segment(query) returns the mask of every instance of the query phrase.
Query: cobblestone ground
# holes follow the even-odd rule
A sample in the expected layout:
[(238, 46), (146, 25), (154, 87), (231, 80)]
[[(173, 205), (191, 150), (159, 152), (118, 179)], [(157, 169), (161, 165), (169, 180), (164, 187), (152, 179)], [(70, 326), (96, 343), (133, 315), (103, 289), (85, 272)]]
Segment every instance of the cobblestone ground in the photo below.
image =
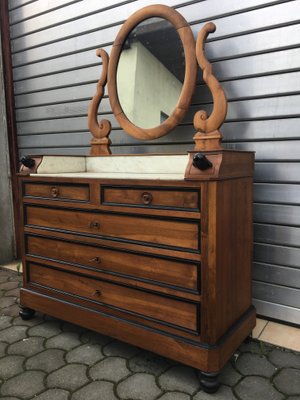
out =
[(0, 306), (1, 310), (0, 323), (0, 399), (5, 400), (30, 399), (41, 400), (114, 400), (118, 399), (137, 400), (206, 400), (210, 399), (271, 400), (300, 400), (300, 354), (253, 341), (243, 345), (224, 369), (220, 378), (222, 384), (217, 394), (209, 395), (201, 390), (198, 371), (113, 339), (47, 316), (38, 314), (30, 321), (22, 321), (18, 315), (18, 300), (21, 277), (11, 271), (0, 269)]

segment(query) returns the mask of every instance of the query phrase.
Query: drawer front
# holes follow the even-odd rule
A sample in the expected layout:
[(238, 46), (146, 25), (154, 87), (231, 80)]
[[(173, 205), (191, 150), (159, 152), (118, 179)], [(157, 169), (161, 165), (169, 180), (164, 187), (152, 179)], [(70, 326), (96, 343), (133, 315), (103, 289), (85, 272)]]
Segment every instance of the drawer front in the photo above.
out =
[(70, 273), (33, 263), (29, 263), (28, 267), (29, 283), (53, 289), (69, 294), (82, 297), (110, 307), (120, 309), (125, 312), (131, 313), (174, 326), (175, 327), (195, 332), (198, 331), (198, 316), (199, 312), (197, 304), (183, 301), (134, 289), (104, 281), (94, 279), (83, 276)]
[(200, 245), (199, 240), (200, 236), (199, 221), (191, 220), (180, 220), (162, 219), (151, 217), (143, 217), (122, 215), (116, 214), (94, 213), (81, 211), (45, 208), (34, 206), (27, 206), (25, 214), (25, 224), (38, 227), (92, 235), (110, 238), (116, 238), (127, 241), (138, 242), (145, 245), (163, 246), (181, 249), (194, 250), (200, 250)]
[(190, 189), (183, 190), (176, 188), (155, 188), (139, 187), (109, 186), (101, 185), (101, 203), (104, 205), (133, 206), (152, 208), (173, 209), (192, 211), (200, 211), (200, 198), (198, 190)]
[(33, 197), (49, 199), (57, 200), (64, 201), (62, 200), (88, 202), (90, 198), (89, 188), (89, 184), (81, 184), (83, 185), (75, 184), (60, 184), (55, 183), (51, 184), (37, 183), (27, 182), (29, 183), (24, 183), (24, 187), (23, 192), (25, 197)]
[(102, 271), (109, 272), (135, 279), (148, 280), (167, 285), (187, 289), (198, 293), (199, 288), (198, 279), (200, 279), (200, 266), (193, 262), (175, 261), (158, 257), (148, 256), (93, 246), (46, 238), (32, 236), (28, 236), (26, 242), (26, 254), (60, 261), (77, 264)]

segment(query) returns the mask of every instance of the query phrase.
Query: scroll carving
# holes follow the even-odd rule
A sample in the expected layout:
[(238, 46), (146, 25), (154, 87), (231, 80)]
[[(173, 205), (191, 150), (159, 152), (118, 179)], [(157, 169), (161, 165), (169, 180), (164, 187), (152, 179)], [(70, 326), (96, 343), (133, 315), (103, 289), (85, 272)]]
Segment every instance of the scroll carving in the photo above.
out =
[(111, 153), (109, 146), (112, 143), (108, 137), (110, 133), (111, 129), (111, 124), (109, 120), (103, 119), (98, 122), (97, 116), (98, 108), (104, 94), (105, 86), (107, 82), (107, 75), (109, 59), (108, 55), (104, 49), (97, 49), (96, 55), (102, 59), (102, 72), (99, 80), (97, 84), (97, 88), (96, 93), (92, 99), (89, 105), (88, 114), (88, 127), (93, 136), (91, 142), (91, 146), (90, 155), (112, 154)]
[(195, 113), (194, 120), (194, 128), (198, 131), (194, 137), (195, 143), (195, 150), (198, 151), (213, 150), (222, 149), (221, 144), (222, 136), (219, 130), (220, 127), (224, 121), (227, 113), (227, 100), (222, 86), (213, 74), (212, 67), (205, 55), (205, 42), (209, 34), (214, 32), (216, 28), (215, 24), (211, 22), (205, 24), (203, 28), (199, 32), (196, 44), (196, 56), (199, 67), (203, 70), (203, 79), (212, 93), (213, 101), (213, 111), (208, 118), (207, 111), (201, 110)]

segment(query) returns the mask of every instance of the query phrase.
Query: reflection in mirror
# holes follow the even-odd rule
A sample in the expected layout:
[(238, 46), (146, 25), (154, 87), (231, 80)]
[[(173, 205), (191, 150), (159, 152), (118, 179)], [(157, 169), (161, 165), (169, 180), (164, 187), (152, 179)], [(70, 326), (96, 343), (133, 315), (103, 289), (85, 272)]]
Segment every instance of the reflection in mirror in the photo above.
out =
[(181, 40), (176, 30), (172, 24), (163, 18), (150, 18), (140, 23), (131, 31), (124, 44), (121, 52), (117, 69), (117, 91), (120, 104), (125, 115), (133, 124), (141, 128), (153, 128), (164, 122), (174, 110), (182, 89), (185, 71), (185, 62), (184, 51)]

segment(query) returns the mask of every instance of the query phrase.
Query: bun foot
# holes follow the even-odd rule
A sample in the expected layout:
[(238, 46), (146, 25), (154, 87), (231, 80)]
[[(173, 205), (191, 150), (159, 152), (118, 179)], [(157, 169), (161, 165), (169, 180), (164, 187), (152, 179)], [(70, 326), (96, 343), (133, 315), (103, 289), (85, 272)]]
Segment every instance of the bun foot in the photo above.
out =
[(218, 389), (220, 385), (219, 381), (218, 380), (219, 372), (215, 372), (211, 373), (201, 372), (200, 375), (201, 375), (200, 380), (201, 385), (205, 393), (215, 393)]
[(35, 310), (31, 309), (32, 308), (20, 307), (19, 315), (22, 319), (23, 320), (27, 320), (31, 319), (34, 315), (35, 314)]

